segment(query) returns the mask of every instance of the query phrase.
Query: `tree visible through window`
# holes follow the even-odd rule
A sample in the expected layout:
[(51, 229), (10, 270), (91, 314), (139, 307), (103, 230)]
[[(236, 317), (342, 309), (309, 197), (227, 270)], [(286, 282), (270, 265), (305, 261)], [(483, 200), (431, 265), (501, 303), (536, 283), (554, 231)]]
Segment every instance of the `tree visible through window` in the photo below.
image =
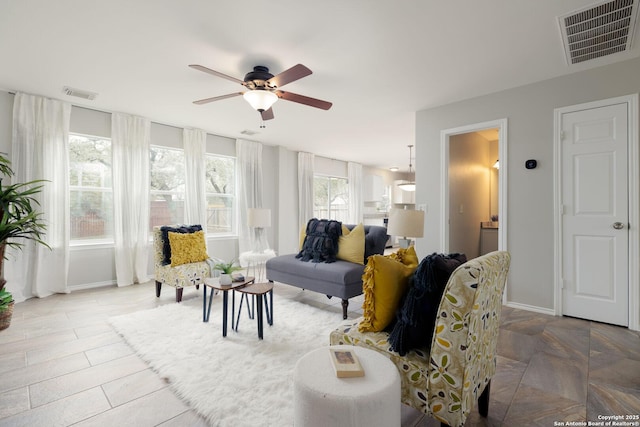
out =
[(320, 175), (314, 175), (314, 217), (322, 219), (331, 219), (344, 222), (348, 220), (349, 199), (348, 182), (346, 178), (333, 177)]
[(69, 180), (70, 202), (70, 240), (75, 241), (98, 240), (113, 240), (113, 200), (111, 139), (75, 134), (71, 134), (69, 141)]
[(150, 146), (150, 229), (156, 226), (179, 224), (184, 224), (185, 196), (185, 190), (184, 151), (180, 149), (175, 149), (156, 146)]
[(206, 154), (206, 188), (207, 210), (207, 234), (223, 234), (236, 232), (235, 220), (236, 216), (236, 212), (235, 181), (236, 183), (235, 166), (235, 158)]

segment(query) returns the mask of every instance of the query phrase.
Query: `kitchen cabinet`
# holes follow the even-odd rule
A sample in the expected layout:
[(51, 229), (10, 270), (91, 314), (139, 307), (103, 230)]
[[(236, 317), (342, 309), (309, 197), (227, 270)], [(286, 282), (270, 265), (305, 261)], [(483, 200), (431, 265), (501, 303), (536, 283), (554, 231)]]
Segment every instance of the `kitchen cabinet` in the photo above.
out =
[(383, 200), (384, 192), (385, 192), (383, 178), (379, 175), (365, 175), (363, 188), (364, 198), (364, 202), (379, 202)]

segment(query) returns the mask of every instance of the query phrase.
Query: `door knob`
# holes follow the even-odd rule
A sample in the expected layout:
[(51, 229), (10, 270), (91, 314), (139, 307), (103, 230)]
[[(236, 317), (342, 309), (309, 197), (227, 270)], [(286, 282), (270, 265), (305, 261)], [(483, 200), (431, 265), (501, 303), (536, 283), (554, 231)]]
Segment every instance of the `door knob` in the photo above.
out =
[(623, 229), (624, 228), (624, 224), (620, 222), (614, 222), (613, 224), (613, 228), (617, 230)]

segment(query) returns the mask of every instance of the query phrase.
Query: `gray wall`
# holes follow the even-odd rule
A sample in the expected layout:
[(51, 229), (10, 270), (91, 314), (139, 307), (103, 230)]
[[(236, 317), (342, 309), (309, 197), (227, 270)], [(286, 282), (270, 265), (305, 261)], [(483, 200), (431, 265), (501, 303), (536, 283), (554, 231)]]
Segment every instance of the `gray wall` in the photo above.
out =
[[(417, 241), (418, 252), (423, 254), (441, 250), (440, 245), (441, 162), (440, 131), (503, 118), (508, 119), (508, 159), (500, 159), (508, 162), (507, 247), (513, 257), (507, 291), (508, 302), (543, 310), (554, 310), (553, 268), (554, 264), (553, 205), (554, 109), (561, 107), (636, 93), (640, 90), (640, 58), (618, 63), (431, 109), (421, 111), (416, 114), (416, 145), (417, 203), (427, 203), (425, 237)], [(539, 168), (531, 170), (524, 169), (525, 159), (537, 159)]]

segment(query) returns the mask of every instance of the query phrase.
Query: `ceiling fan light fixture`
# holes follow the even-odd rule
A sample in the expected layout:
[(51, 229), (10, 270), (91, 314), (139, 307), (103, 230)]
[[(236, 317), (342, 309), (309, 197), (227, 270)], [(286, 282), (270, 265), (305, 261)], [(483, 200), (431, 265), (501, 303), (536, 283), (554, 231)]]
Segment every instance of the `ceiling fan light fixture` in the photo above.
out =
[(278, 96), (274, 93), (270, 91), (261, 89), (256, 89), (248, 91), (243, 94), (244, 99), (256, 110), (260, 112), (268, 110), (278, 99)]

